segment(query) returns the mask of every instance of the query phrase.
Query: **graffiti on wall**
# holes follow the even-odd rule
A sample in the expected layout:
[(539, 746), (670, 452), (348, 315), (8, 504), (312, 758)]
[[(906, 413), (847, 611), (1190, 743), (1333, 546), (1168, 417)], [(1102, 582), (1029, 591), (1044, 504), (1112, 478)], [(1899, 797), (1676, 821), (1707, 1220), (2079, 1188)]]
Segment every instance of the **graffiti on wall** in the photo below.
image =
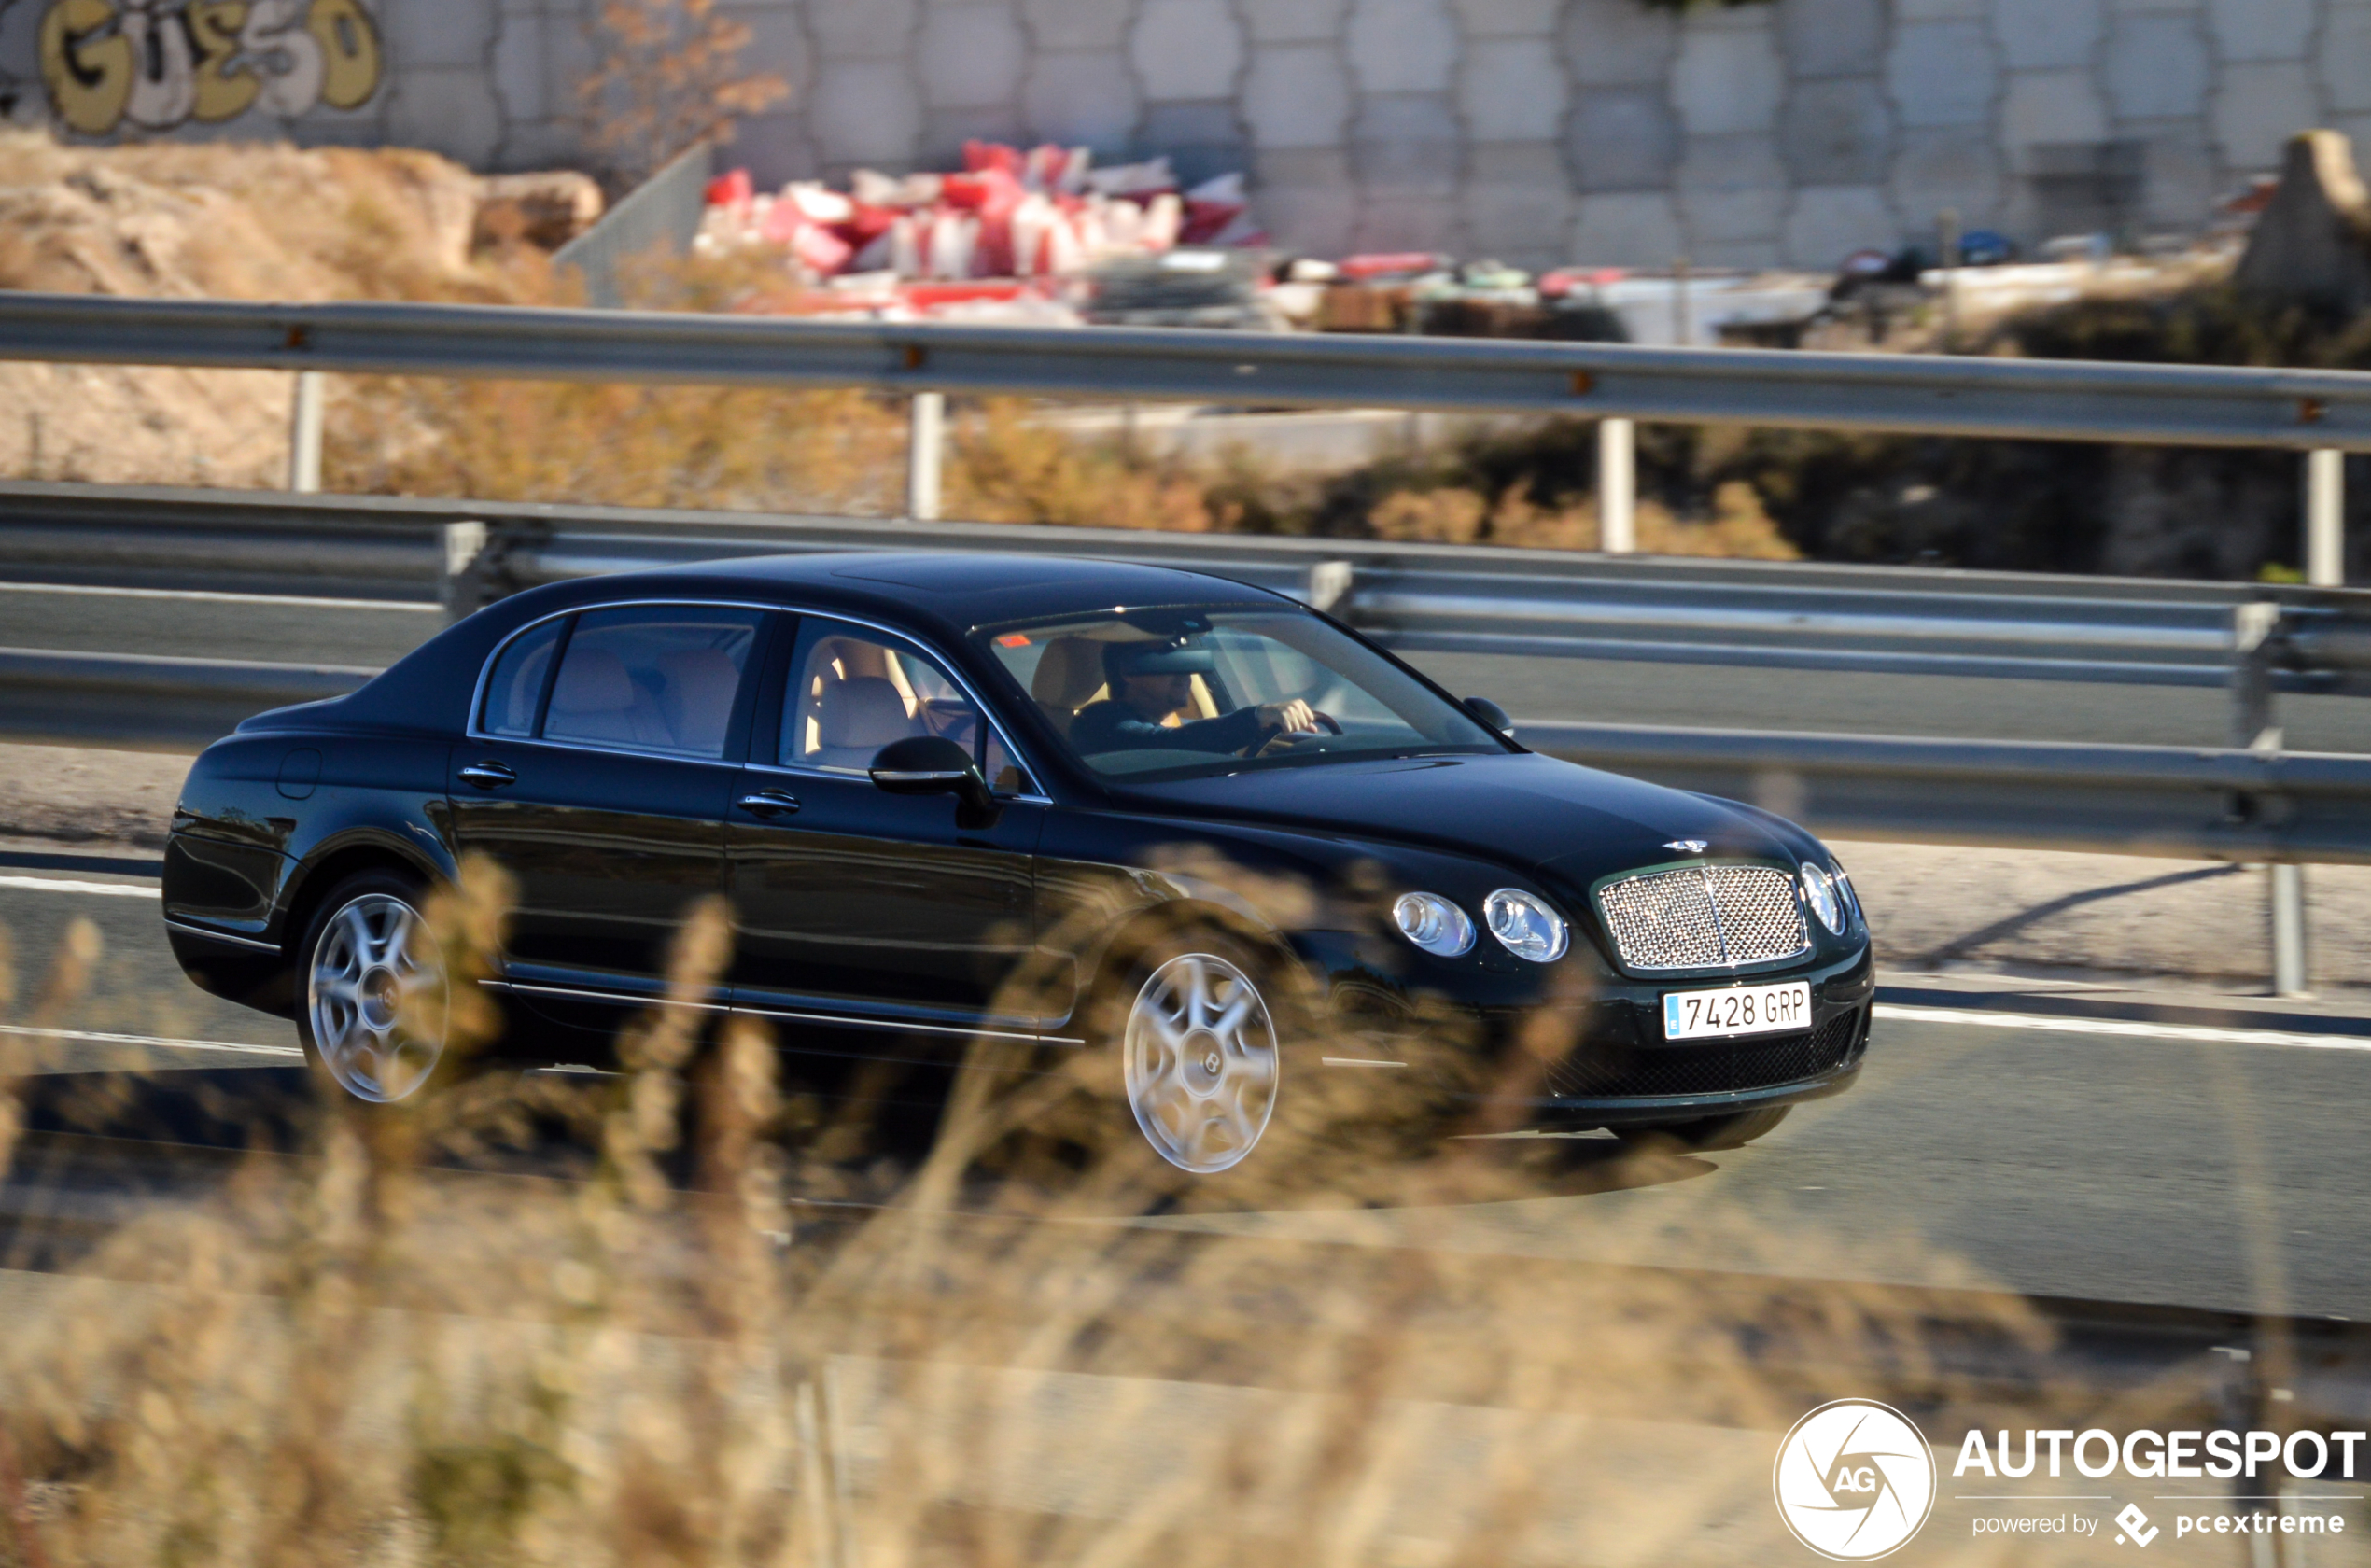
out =
[(42, 18), (37, 40), (42, 74), (54, 113), (66, 128), (89, 135), (106, 135), (124, 126), (163, 131), (191, 120), (209, 122), (230, 119), (254, 107), (276, 116), (296, 116), (321, 105), (345, 110), (366, 103), (381, 82), (383, 51), (375, 26), (358, 0), (54, 0)]

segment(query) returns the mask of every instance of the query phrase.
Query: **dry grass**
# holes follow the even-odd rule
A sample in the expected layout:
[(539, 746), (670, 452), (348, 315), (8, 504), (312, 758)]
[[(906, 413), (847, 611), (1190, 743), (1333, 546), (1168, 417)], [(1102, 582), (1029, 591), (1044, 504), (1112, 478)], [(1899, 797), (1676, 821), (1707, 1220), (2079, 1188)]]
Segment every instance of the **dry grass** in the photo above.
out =
[[(1578, 1165), (1545, 1140), (1379, 1159), (1371, 1125), (1407, 1113), (1365, 1079), (1288, 1100), (1274, 1150), (1220, 1182), (1187, 1186), (1129, 1130), (1098, 1052), (1045, 1063), (988, 1043), (974, 1048), (925, 1156), (881, 1167), (887, 1131), (862, 1109), (778, 1083), (775, 1043), (747, 1020), (711, 1035), (696, 1010), (728, 957), (727, 911), (693, 909), (674, 946), (670, 997), (622, 1040), (623, 1078), (582, 1087), (491, 1072), (456, 1074), (424, 1104), (377, 1113), (325, 1097), (289, 1154), (258, 1150), (216, 1195), (132, 1220), (63, 1275), (15, 1276), (0, 1366), (0, 1534), (13, 1561), (52, 1564), (746, 1564), (1256, 1568), (1269, 1564), (1743, 1561), (1789, 1553), (1766, 1500), (1775, 1435), (1828, 1393), (1908, 1385), (1943, 1406), (1982, 1403), (1920, 1316), (1878, 1290), (1592, 1267), (1468, 1249), (1459, 1232), (1476, 1206), (1685, 1179), (1699, 1162), (1657, 1152)], [(507, 888), (477, 867), (430, 915), (449, 964), (464, 974), (498, 942)], [(1798, 1280), (1866, 1278), (1868, 1241), (1790, 1238), (1783, 1272)], [(568, 1135), (576, 1151), (565, 1180), (486, 1173), (500, 1149)], [(95, 931), (74, 941), (23, 1018), (57, 1017), (96, 961)], [(1326, 1242), (1262, 1233), (1263, 1211), (1325, 1225)], [(2009, 1561), (2006, 1548), (1929, 1540), (1941, 1561)], [(1722, 1240), (1747, 1268), (1773, 1245), (1741, 1225)], [(1988, 1331), (2030, 1344), (2038, 1325), (2004, 1305)], [(22, 1079), (0, 1080), (0, 1130), (14, 1132)], [(18, 1071), (36, 1043), (0, 1035)], [(858, 1195), (890, 1200), (880, 1209), (816, 1206)], [(465, 1040), (498, 1027), (491, 1015), (461, 1018)]]
[[(1476, 489), (1452, 486), (1432, 490), (1397, 490), (1387, 494), (1368, 515), (1373, 538), (1453, 544), (1490, 543), (1526, 548), (1592, 550), (1602, 548), (1598, 508), (1593, 497), (1550, 508), (1536, 504), (1519, 490), (1505, 491), (1494, 501)], [(1733, 480), (1716, 487), (1709, 518), (1682, 518), (1662, 502), (1648, 500), (1636, 505), (1634, 519), (1637, 549), (1650, 554), (1787, 560), (1799, 559), (1799, 553), (1780, 535), (1750, 485)]]

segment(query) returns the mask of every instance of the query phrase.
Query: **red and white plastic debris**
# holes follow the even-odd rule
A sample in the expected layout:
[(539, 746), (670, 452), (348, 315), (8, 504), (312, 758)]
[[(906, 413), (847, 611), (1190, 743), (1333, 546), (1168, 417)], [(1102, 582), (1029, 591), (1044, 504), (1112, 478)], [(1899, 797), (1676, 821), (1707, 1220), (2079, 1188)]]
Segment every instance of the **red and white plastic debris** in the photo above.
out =
[(697, 248), (708, 255), (758, 246), (780, 252), (788, 267), (813, 282), (866, 279), (882, 273), (900, 282), (1065, 279), (1113, 257), (1162, 254), (1178, 245), (1258, 246), (1268, 240), (1250, 217), (1242, 174), (1229, 174), (1183, 191), (1166, 157), (1097, 169), (1087, 148), (1043, 146), (1025, 151), (1001, 143), (966, 142), (962, 171), (894, 176), (858, 169), (843, 192), (817, 181), (792, 181), (775, 194), (757, 192), (746, 170), (735, 169), (710, 181)]

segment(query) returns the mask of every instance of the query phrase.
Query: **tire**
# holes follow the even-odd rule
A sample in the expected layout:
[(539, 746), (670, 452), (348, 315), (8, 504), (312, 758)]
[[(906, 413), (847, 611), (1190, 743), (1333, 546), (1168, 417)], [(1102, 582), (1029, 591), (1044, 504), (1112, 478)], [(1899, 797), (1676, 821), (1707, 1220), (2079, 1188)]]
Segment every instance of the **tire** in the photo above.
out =
[[(429, 945), (420, 913), (424, 893), (419, 879), (389, 870), (368, 870), (341, 880), (320, 903), (304, 934), (295, 983), (300, 1039), (313, 1062), (353, 1099), (373, 1104), (392, 1104), (417, 1097), (443, 1059), (447, 1004), (441, 964)], [(430, 1021), (420, 1035), (405, 1029), (405, 1014)]]
[(1231, 1169), (1252, 1155), (1269, 1131), (1280, 1092), (1285, 1041), (1282, 1025), (1283, 998), (1270, 977), (1271, 968), (1243, 944), (1215, 930), (1193, 928), (1156, 941), (1129, 967), (1110, 1001), (1108, 1037), (1120, 1057), (1124, 1093), (1137, 1129), (1161, 1159), (1190, 1175), (1208, 1178)]
[(1675, 1145), (1689, 1151), (1714, 1151), (1738, 1148), (1771, 1132), (1785, 1120), (1791, 1107), (1783, 1105), (1685, 1122), (1614, 1129), (1623, 1142), (1634, 1145), (1659, 1142)]

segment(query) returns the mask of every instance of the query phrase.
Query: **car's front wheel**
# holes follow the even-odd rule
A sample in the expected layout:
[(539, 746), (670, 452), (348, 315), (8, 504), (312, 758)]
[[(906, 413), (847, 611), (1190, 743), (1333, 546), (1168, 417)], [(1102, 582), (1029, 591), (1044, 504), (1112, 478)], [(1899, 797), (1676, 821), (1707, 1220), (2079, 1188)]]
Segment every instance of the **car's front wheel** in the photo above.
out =
[(302, 946), (303, 988), (299, 1015), (300, 1034), (313, 1057), (338, 1085), (359, 1100), (388, 1104), (413, 1097), (429, 1081), (444, 1052), (450, 1001), (442, 967), (420, 911), (423, 899), (416, 882), (388, 871), (367, 871), (342, 881), (319, 905)]
[(1157, 945), (1133, 968), (1134, 987), (1119, 1031), (1125, 1090), (1137, 1127), (1163, 1159), (1187, 1172), (1207, 1177), (1229, 1169), (1249, 1156), (1268, 1131), (1280, 1087), (1282, 1059), (1277, 1019), (1259, 979), (1265, 966), (1241, 945), (1218, 932), (1193, 931)]

